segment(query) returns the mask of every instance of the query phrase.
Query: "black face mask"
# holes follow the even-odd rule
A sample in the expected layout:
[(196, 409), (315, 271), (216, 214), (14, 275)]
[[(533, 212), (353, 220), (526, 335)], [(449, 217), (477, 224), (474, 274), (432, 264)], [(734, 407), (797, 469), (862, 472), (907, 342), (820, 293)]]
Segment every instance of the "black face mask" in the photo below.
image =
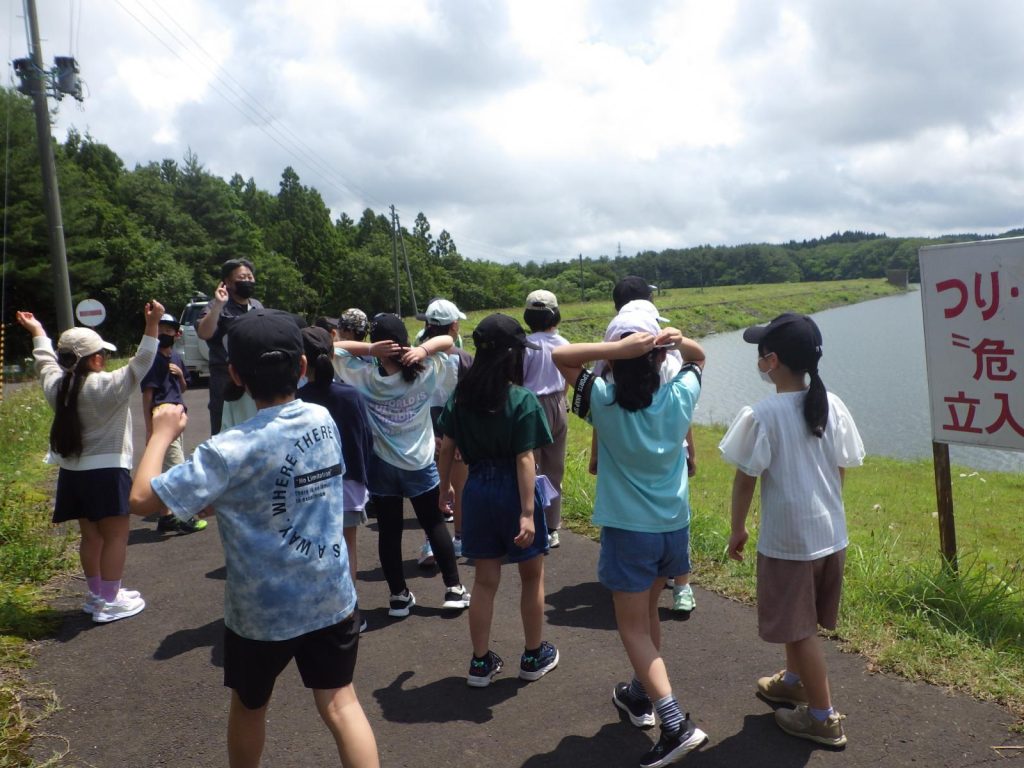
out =
[(158, 334), (157, 338), (158, 340), (158, 344), (160, 348), (168, 348), (173, 346), (175, 339), (175, 335), (169, 334)]
[(234, 291), (240, 298), (247, 299), (253, 295), (255, 287), (255, 281), (239, 281), (234, 284)]

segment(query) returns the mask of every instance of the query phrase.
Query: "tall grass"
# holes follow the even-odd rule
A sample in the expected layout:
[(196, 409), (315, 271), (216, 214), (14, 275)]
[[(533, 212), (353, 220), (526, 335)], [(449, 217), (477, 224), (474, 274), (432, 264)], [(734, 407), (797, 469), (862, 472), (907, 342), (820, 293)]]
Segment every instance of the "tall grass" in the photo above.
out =
[(73, 533), (50, 525), (53, 469), (43, 463), (52, 415), (37, 386), (27, 385), (7, 394), (0, 406), (0, 768), (30, 765), (25, 751), (33, 724), (54, 706), (53, 694), (45, 689), (29, 686), (19, 672), (31, 663), (27, 642), (42, 637), (53, 630), (56, 615), (45, 604), (45, 583), (71, 563)]

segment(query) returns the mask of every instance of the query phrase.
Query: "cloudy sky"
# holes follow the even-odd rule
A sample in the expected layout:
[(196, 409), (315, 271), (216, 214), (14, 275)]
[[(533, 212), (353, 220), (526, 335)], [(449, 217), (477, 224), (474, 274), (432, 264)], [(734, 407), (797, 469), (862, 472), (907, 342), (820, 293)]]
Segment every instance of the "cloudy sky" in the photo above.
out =
[[(194, 151), (209, 170), (226, 178), (237, 172), (275, 193), (285, 165), (320, 191), (335, 216), (396, 205), (406, 226), (422, 210), (436, 234), (446, 227), (465, 256), (498, 260), (547, 260), (696, 245), (789, 241), (853, 228), (897, 236), (968, 232), (993, 233), (1024, 225), (1024, 45), (1024, 4), (1016, 0), (674, 0), (42, 0), (40, 14), (45, 60), (72, 52), (88, 88), (83, 106), (65, 98), (56, 123), (58, 138), (72, 125), (111, 146), (130, 166)], [(10, 59), (27, 52), (21, 1), (7, 0)]]

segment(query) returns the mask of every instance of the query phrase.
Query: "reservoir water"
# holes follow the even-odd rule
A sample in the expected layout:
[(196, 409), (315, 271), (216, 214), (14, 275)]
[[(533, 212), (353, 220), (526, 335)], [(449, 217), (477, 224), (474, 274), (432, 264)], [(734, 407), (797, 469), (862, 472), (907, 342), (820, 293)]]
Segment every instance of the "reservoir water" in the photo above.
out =
[[(932, 448), (925, 361), (921, 299), (919, 291), (913, 290), (905, 294), (842, 307), (814, 314), (824, 339), (820, 372), (827, 388), (841, 397), (852, 413), (869, 454), (901, 458), (932, 458)], [(702, 340), (708, 358), (696, 421), (705, 424), (729, 424), (741, 406), (754, 403), (773, 392), (772, 386), (761, 381), (756, 370), (756, 346), (742, 341), (742, 331), (710, 336)], [(979, 469), (1024, 472), (1024, 453), (950, 445), (951, 462)]]

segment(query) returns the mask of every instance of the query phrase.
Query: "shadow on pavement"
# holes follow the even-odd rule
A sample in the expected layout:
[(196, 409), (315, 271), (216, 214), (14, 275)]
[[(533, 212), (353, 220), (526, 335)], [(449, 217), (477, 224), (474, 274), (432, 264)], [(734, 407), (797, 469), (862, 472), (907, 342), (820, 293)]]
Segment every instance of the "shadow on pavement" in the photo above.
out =
[[(819, 751), (827, 753), (836, 750), (786, 735), (775, 724), (773, 711), (763, 714), (745, 716), (740, 731), (721, 740), (705, 746), (699, 751), (687, 755), (684, 765), (711, 768), (746, 765), (769, 765), (773, 768), (801, 768), (807, 765), (813, 753)], [(710, 734), (715, 738), (722, 734)]]
[(375, 690), (373, 694), (381, 709), (383, 717), (388, 721), (402, 723), (445, 723), (462, 721), (480, 724), (493, 720), (493, 708), (518, 694), (519, 690), (527, 684), (516, 677), (499, 674), (488, 688), (473, 689), (466, 685), (465, 677), (448, 677), (420, 687), (404, 687), (415, 673), (410, 670), (401, 673), (388, 687)]
[(654, 745), (653, 737), (657, 736), (656, 730), (647, 733), (626, 722), (604, 724), (594, 736), (566, 735), (553, 751), (534, 755), (522, 764), (522, 768), (563, 768), (567, 766), (630, 766), (637, 765), (641, 756)]
[(546, 611), (546, 621), (553, 625), (605, 630), (614, 630), (616, 627), (611, 597), (609, 591), (599, 583), (595, 581), (567, 586), (556, 592), (547, 594), (545, 602), (552, 607)]
[(222, 619), (218, 619), (200, 627), (179, 630), (168, 635), (163, 639), (153, 655), (154, 659), (158, 661), (168, 660), (202, 647), (210, 647), (211, 664), (216, 667), (223, 668), (223, 654), (224, 623)]
[(205, 574), (205, 578), (216, 580), (226, 580), (226, 564), (210, 571)]

